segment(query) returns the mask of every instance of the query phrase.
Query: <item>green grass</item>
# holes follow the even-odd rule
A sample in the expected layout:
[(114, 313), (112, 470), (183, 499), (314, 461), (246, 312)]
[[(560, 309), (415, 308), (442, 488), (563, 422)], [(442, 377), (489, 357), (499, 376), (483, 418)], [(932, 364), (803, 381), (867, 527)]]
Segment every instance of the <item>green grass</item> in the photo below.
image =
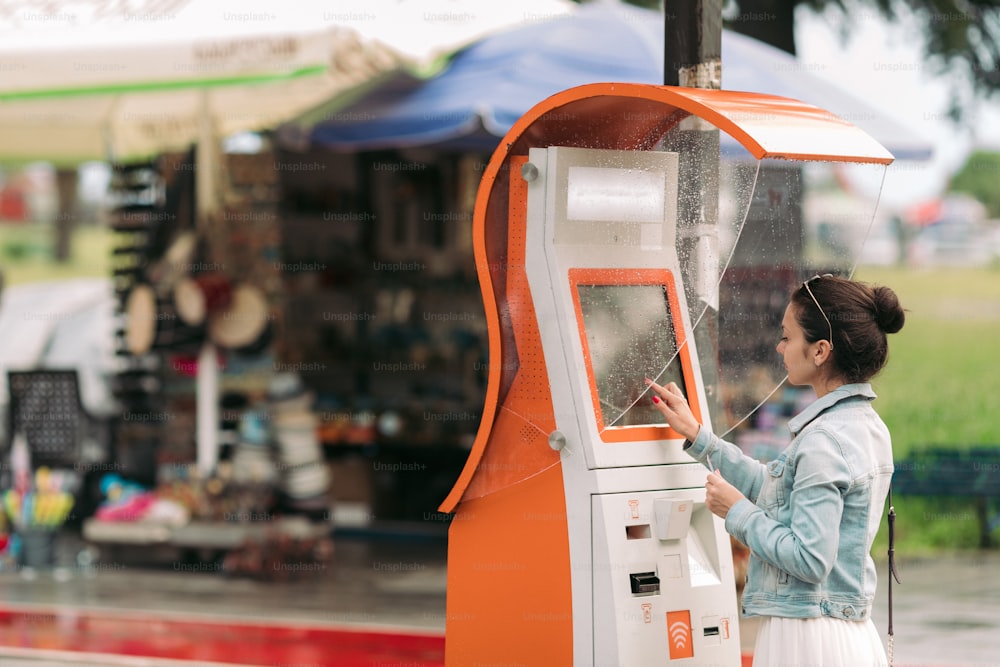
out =
[[(906, 458), (910, 452), (929, 445), (965, 448), (975, 445), (1000, 445), (1000, 376), (995, 347), (1000, 338), (1000, 271), (994, 268), (914, 270), (861, 268), (855, 278), (892, 287), (908, 312), (905, 327), (890, 339), (890, 360), (886, 369), (873, 382), (879, 397), (875, 405), (892, 433), (896, 461)], [(937, 553), (944, 549), (973, 549), (979, 544), (979, 525), (973, 499), (896, 497), (897, 523), (897, 554), (913, 556)], [(873, 554), (885, 554), (887, 533), (884, 521)]]
[(82, 277), (110, 277), (112, 234), (106, 227), (93, 225), (80, 226), (76, 229), (72, 240), (70, 257), (67, 262), (59, 263), (54, 260), (54, 234), (51, 224), (26, 223), (22, 224), (0, 224), (0, 269), (3, 273), (4, 283), (8, 285)]
[(1000, 444), (1000, 376), (995, 348), (1000, 338), (1000, 271), (991, 269), (939, 269), (931, 271), (861, 269), (857, 275), (858, 279), (891, 286), (908, 312), (905, 327), (890, 338), (890, 359), (886, 369), (872, 382), (879, 396), (876, 407), (891, 430), (896, 458), (904, 458), (915, 448), (931, 444), (963, 447), (976, 444)]

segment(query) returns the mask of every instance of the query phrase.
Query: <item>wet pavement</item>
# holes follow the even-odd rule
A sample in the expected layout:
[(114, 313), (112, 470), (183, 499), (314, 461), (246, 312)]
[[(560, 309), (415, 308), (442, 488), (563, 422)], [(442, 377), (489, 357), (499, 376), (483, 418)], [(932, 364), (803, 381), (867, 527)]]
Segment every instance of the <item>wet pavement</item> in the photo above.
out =
[[(0, 652), (0, 659), (4, 667), (110, 667), (107, 656), (97, 655), (86, 657), (63, 658), (44, 652), (35, 652), (41, 654), (31, 655), (15, 656), (7, 652)], [(116, 660), (113, 667), (191, 667), (191, 663), (175, 661), (123, 657)], [(219, 665), (219, 667), (235, 667), (232, 665)], [(201, 667), (209, 667), (205, 665)]]
[[(115, 612), (136, 611), (176, 618), (199, 616), (266, 621), (276, 624), (308, 623), (314, 626), (402, 628), (437, 634), (444, 632), (446, 585), (446, 544), (441, 540), (425, 543), (402, 543), (344, 539), (337, 542), (335, 562), (318, 575), (280, 582), (232, 577), (218, 572), (179, 571), (176, 567), (143, 568), (119, 562), (85, 569), (70, 567), (70, 580), (62, 582), (45, 573), (30, 581), (14, 571), (0, 572), (0, 604), (3, 608), (38, 609), (69, 608)], [(1000, 551), (917, 560), (899, 560), (903, 583), (895, 588), (896, 667), (1000, 667)], [(4, 667), (48, 667), (125, 665), (131, 667), (174, 667), (194, 663), (136, 657), (118, 658), (112, 663), (107, 658), (0, 647), (0, 664)], [(884, 638), (887, 625), (886, 576), (884, 564), (880, 568), (880, 587), (872, 617)], [(745, 653), (752, 649), (755, 624), (752, 618), (740, 624)]]
[[(983, 552), (915, 560), (897, 559), (897, 568), (903, 583), (893, 585), (893, 624), (895, 636), (895, 667), (1000, 667), (1000, 552)], [(886, 646), (888, 625), (887, 573), (885, 562), (878, 565), (879, 587), (872, 614), (872, 618)], [(757, 619), (741, 620), (741, 640), (745, 654), (752, 653)]]
[[(1000, 667), (1000, 552), (981, 552), (976, 554), (945, 556), (921, 560), (899, 560), (898, 568), (902, 583), (893, 587), (894, 604), (895, 662), (897, 667), (932, 665), (959, 665), (973, 667)], [(886, 574), (883, 567), (879, 571), (880, 585), (873, 618), (884, 637), (887, 626)]]
[[(183, 654), (227, 656), (225, 665), (368, 665), (408, 638), (424, 636), (440, 638), (434, 644), (443, 646), (446, 578), (446, 546), (443, 540), (400, 542), (338, 539), (332, 561), (322, 567), (285, 580), (231, 576), (207, 563), (195, 566), (185, 561), (160, 560), (155, 567), (136, 565), (130, 558), (117, 555), (81, 569), (67, 557), (60, 559), (64, 568), (56, 572), (37, 572), (33, 579), (16, 570), (0, 572), (0, 667), (50, 667), (85, 666), (167, 667), (218, 664), (224, 659), (176, 661)], [(440, 656), (436, 661), (383, 660), (384, 664), (443, 665), (443, 650), (417, 650), (412, 654)], [(387, 636), (381, 648), (364, 650), (361, 639), (373, 632)], [(263, 650), (251, 659), (238, 658), (255, 641)], [(195, 626), (189, 638), (163, 626)]]
[(87, 568), (68, 567), (70, 578), (64, 582), (46, 572), (31, 581), (15, 572), (0, 572), (0, 602), (4, 607), (19, 606), (56, 607), (63, 606), (111, 611), (143, 610), (178, 618), (190, 614), (263, 621), (325, 625), (379, 625), (435, 629), (445, 628), (446, 546), (442, 543), (400, 543), (344, 540), (337, 543), (332, 561), (313, 571), (281, 581), (230, 575), (210, 562), (195, 564), (165, 559), (154, 568), (137, 566), (127, 558), (95, 563)]

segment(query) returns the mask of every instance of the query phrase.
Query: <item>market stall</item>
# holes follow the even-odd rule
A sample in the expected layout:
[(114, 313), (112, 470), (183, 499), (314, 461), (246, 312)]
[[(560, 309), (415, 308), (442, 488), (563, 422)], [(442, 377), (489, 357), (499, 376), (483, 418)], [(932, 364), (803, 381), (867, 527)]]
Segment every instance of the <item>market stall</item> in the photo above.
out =
[[(275, 406), (287, 400), (276, 378), (304, 370), (282, 343), (285, 277), (300, 272), (282, 259), (282, 215), (277, 200), (284, 177), (310, 171), (317, 165), (275, 154), (268, 146), (243, 154), (226, 153), (221, 140), (238, 132), (263, 131), (402, 68), (426, 77), (441, 67), (447, 54), (494, 29), (523, 21), (528, 3), (505, 3), (457, 21), (448, 19), (448, 4), (369, 2), (331, 8), (276, 7), (268, 2), (183, 1), (137, 3), (111, 8), (98, 0), (47, 4), (43, 15), (33, 3), (7, 3), (0, 12), (0, 51), (6, 75), (0, 90), (0, 162), (45, 160), (62, 166), (103, 159), (113, 163), (111, 225), (117, 235), (112, 286), (120, 314), (114, 391), (122, 410), (113, 420), (113, 442), (100, 472), (120, 473), (142, 488), (124, 494), (131, 502), (153, 493), (158, 499), (138, 506), (180, 508), (144, 533), (148, 516), (109, 494), (103, 500), (113, 512), (87, 521), (84, 535), (96, 541), (190, 540), (185, 531), (233, 544), (241, 538), (225, 526), (194, 530), (194, 521), (277, 524), (278, 515), (291, 511), (328, 524), (329, 474), (319, 444), (320, 422), (312, 402), (295, 414)], [(277, 503), (246, 508), (235, 503), (247, 484), (269, 483)], [(266, 435), (257, 443), (241, 426), (253, 413), (263, 413)], [(569, 3), (553, 0), (530, 8), (551, 17), (568, 11)]]

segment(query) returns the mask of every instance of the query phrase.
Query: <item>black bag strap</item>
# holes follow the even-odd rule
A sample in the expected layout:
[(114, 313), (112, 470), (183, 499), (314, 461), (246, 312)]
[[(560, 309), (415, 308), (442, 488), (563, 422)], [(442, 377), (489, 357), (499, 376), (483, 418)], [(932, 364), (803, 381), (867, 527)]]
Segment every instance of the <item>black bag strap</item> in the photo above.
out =
[(895, 561), (894, 532), (896, 515), (892, 499), (892, 489), (890, 485), (888, 496), (888, 565), (890, 575), (888, 579), (888, 666), (892, 667), (893, 663), (894, 640), (893, 617), (893, 579), (901, 584)]

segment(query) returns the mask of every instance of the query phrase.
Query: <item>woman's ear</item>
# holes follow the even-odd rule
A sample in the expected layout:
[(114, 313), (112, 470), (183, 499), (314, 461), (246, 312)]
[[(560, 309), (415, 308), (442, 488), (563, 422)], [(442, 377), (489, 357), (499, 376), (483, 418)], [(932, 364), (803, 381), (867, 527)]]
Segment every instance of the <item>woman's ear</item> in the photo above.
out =
[(814, 347), (812, 351), (812, 355), (815, 366), (818, 367), (822, 366), (832, 355), (832, 347), (829, 341), (825, 340), (819, 340), (814, 343)]

